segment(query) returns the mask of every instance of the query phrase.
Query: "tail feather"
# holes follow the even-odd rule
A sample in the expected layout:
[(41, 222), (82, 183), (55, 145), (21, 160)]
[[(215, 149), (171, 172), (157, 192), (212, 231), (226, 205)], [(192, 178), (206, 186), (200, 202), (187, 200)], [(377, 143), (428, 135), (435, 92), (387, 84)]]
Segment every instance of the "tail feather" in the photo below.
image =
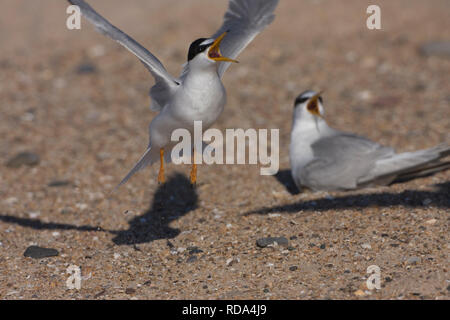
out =
[(418, 177), (431, 174), (439, 171), (446, 170), (447, 167), (445, 162), (439, 162), (439, 160), (449, 155), (450, 155), (450, 146), (447, 144), (442, 144), (433, 148), (411, 152), (396, 154), (388, 158), (378, 160), (375, 167), (369, 175), (359, 181), (360, 184), (371, 183), (378, 181), (383, 184), (388, 184), (397, 180), (397, 179), (404, 180), (402, 179), (411, 180), (414, 175)]
[(124, 184), (136, 173), (144, 168), (148, 165), (152, 163), (152, 157), (151, 148), (149, 147), (140, 159), (136, 164), (130, 171), (114, 189), (114, 191)]
[(450, 161), (446, 161), (448, 162), (443, 162), (431, 163), (424, 166), (415, 170), (416, 171), (412, 171), (405, 173), (401, 174), (391, 183), (398, 183), (405, 182), (418, 178), (427, 177), (436, 173), (450, 169)]

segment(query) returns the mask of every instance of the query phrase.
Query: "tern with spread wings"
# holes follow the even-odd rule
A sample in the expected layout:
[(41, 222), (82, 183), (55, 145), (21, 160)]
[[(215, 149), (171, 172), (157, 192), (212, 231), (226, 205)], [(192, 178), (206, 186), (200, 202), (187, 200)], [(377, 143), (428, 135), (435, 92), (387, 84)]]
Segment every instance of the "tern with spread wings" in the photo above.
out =
[[(79, 6), (84, 17), (89, 21), (102, 33), (116, 41), (135, 55), (145, 66), (155, 79), (155, 85), (150, 89), (151, 109), (160, 113), (151, 121), (149, 128), (149, 143), (146, 151), (139, 161), (120, 183), (119, 186), (125, 183), (137, 172), (147, 166), (159, 160), (160, 164), (158, 179), (160, 183), (164, 183), (164, 161), (171, 162), (171, 151), (174, 145), (171, 139), (172, 132), (179, 128), (184, 128), (193, 133), (194, 121), (202, 121), (202, 127), (206, 129), (216, 121), (222, 112), (226, 102), (226, 92), (221, 80), (224, 73), (230, 65), (255, 37), (259, 33), (274, 20), (274, 11), (278, 4), (278, 0), (230, 0), (228, 9), (224, 17), (224, 22), (220, 28), (213, 36), (196, 40), (190, 45), (187, 60), (180, 77), (176, 78), (170, 75), (159, 60), (150, 52), (130, 37), (114, 26), (95, 11), (84, 0), (68, 0), (71, 4)], [(194, 161), (190, 177), (193, 185), (197, 178), (197, 168)]]
[(313, 190), (320, 191), (349, 190), (372, 186), (386, 185), (396, 182), (404, 181), (424, 176), (450, 168), (450, 162), (440, 161), (450, 154), (450, 147), (447, 143), (428, 149), (413, 152), (397, 153), (390, 147), (386, 147), (365, 138), (349, 133), (336, 130), (328, 126), (324, 118), (323, 98), (319, 92), (307, 91), (298, 96), (294, 104), (294, 116), (291, 134), (290, 154), (291, 170), (292, 176), (298, 188), (306, 187)]

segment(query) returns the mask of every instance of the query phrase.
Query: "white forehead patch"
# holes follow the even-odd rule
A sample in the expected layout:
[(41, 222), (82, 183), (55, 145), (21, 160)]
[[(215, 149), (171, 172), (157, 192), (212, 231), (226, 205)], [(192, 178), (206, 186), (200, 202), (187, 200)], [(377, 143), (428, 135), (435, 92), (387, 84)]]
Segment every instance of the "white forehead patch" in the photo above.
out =
[(207, 39), (200, 44), (200, 45), (204, 46), (202, 45), (208, 45), (213, 43), (214, 41), (214, 39)]

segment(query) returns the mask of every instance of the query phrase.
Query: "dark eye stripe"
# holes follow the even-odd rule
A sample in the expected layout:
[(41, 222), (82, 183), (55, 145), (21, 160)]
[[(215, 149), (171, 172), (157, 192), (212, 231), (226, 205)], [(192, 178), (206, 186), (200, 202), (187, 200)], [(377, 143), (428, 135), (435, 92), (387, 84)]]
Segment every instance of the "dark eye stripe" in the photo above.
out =
[[(295, 105), (301, 104), (305, 102), (309, 99), (311, 98), (309, 97), (303, 97), (301, 96), (297, 98), (295, 102)], [(323, 103), (323, 99), (320, 95), (319, 100), (322, 104)]]
[(296, 105), (299, 104), (306, 102), (309, 98), (307, 97), (300, 97), (296, 99), (295, 103)]

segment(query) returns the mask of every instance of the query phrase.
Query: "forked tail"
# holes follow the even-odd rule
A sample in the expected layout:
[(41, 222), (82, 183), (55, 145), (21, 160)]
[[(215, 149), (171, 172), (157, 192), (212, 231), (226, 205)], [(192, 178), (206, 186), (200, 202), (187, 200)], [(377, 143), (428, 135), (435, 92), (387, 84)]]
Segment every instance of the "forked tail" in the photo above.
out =
[(121, 186), (127, 182), (133, 175), (144, 168), (148, 165), (152, 163), (154, 159), (152, 159), (151, 147), (149, 147), (140, 159), (136, 164), (130, 171), (114, 189), (115, 192), (120, 186)]

